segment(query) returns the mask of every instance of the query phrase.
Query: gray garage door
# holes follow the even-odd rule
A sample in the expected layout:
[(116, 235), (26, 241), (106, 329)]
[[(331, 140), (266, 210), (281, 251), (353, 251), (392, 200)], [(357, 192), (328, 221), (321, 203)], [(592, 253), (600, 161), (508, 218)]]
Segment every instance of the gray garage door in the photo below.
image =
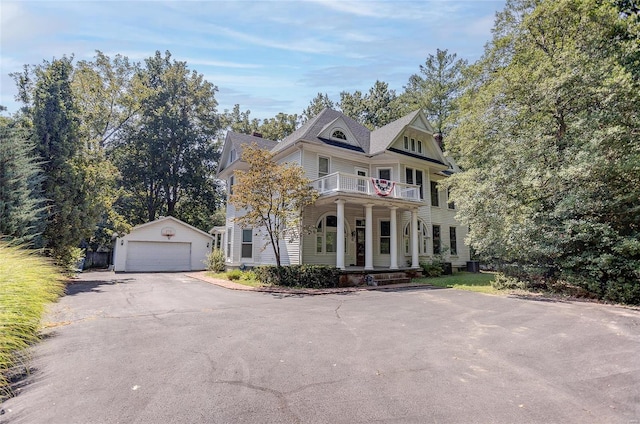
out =
[(127, 272), (153, 272), (176, 271), (191, 271), (191, 243), (173, 242), (153, 242), (129, 241), (127, 248), (127, 255), (125, 268)]

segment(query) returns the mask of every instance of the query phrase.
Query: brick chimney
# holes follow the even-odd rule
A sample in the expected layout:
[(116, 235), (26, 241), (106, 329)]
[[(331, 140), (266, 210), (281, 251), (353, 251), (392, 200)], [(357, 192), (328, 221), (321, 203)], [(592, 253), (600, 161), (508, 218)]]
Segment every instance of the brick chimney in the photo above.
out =
[(435, 133), (434, 136), (435, 140), (442, 151), (444, 152), (444, 150), (443, 137), (441, 133)]
[(263, 138), (263, 137), (262, 133), (257, 132), (253, 132), (252, 135), (252, 136), (256, 137)]

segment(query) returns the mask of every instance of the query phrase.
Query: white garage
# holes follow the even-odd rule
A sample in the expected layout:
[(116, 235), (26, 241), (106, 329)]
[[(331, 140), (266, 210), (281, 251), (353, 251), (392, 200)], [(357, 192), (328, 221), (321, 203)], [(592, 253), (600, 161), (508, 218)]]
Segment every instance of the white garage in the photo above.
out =
[(213, 237), (209, 234), (173, 217), (163, 217), (157, 220), (134, 227), (129, 234), (116, 239), (114, 258), (114, 271), (119, 272), (156, 272), (193, 271), (206, 269), (205, 260), (212, 247)]

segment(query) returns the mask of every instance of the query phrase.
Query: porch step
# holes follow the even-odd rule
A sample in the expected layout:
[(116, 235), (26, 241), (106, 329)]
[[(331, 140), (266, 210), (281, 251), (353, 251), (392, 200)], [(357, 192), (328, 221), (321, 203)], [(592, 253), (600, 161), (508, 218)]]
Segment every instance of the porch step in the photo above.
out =
[(393, 273), (383, 273), (369, 274), (365, 276), (365, 281), (367, 285), (374, 286), (387, 285), (394, 284), (409, 283), (412, 279), (404, 272), (397, 272)]

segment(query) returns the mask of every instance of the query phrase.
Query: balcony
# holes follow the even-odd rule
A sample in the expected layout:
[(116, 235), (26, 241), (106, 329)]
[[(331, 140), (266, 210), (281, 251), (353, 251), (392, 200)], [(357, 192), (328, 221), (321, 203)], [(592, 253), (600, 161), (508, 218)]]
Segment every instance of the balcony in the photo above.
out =
[(349, 193), (356, 194), (378, 198), (393, 199), (421, 202), (420, 193), (420, 186), (416, 185), (392, 181), (379, 180), (369, 177), (337, 172), (317, 179), (312, 181), (312, 186), (319, 192), (320, 196), (338, 193)]

